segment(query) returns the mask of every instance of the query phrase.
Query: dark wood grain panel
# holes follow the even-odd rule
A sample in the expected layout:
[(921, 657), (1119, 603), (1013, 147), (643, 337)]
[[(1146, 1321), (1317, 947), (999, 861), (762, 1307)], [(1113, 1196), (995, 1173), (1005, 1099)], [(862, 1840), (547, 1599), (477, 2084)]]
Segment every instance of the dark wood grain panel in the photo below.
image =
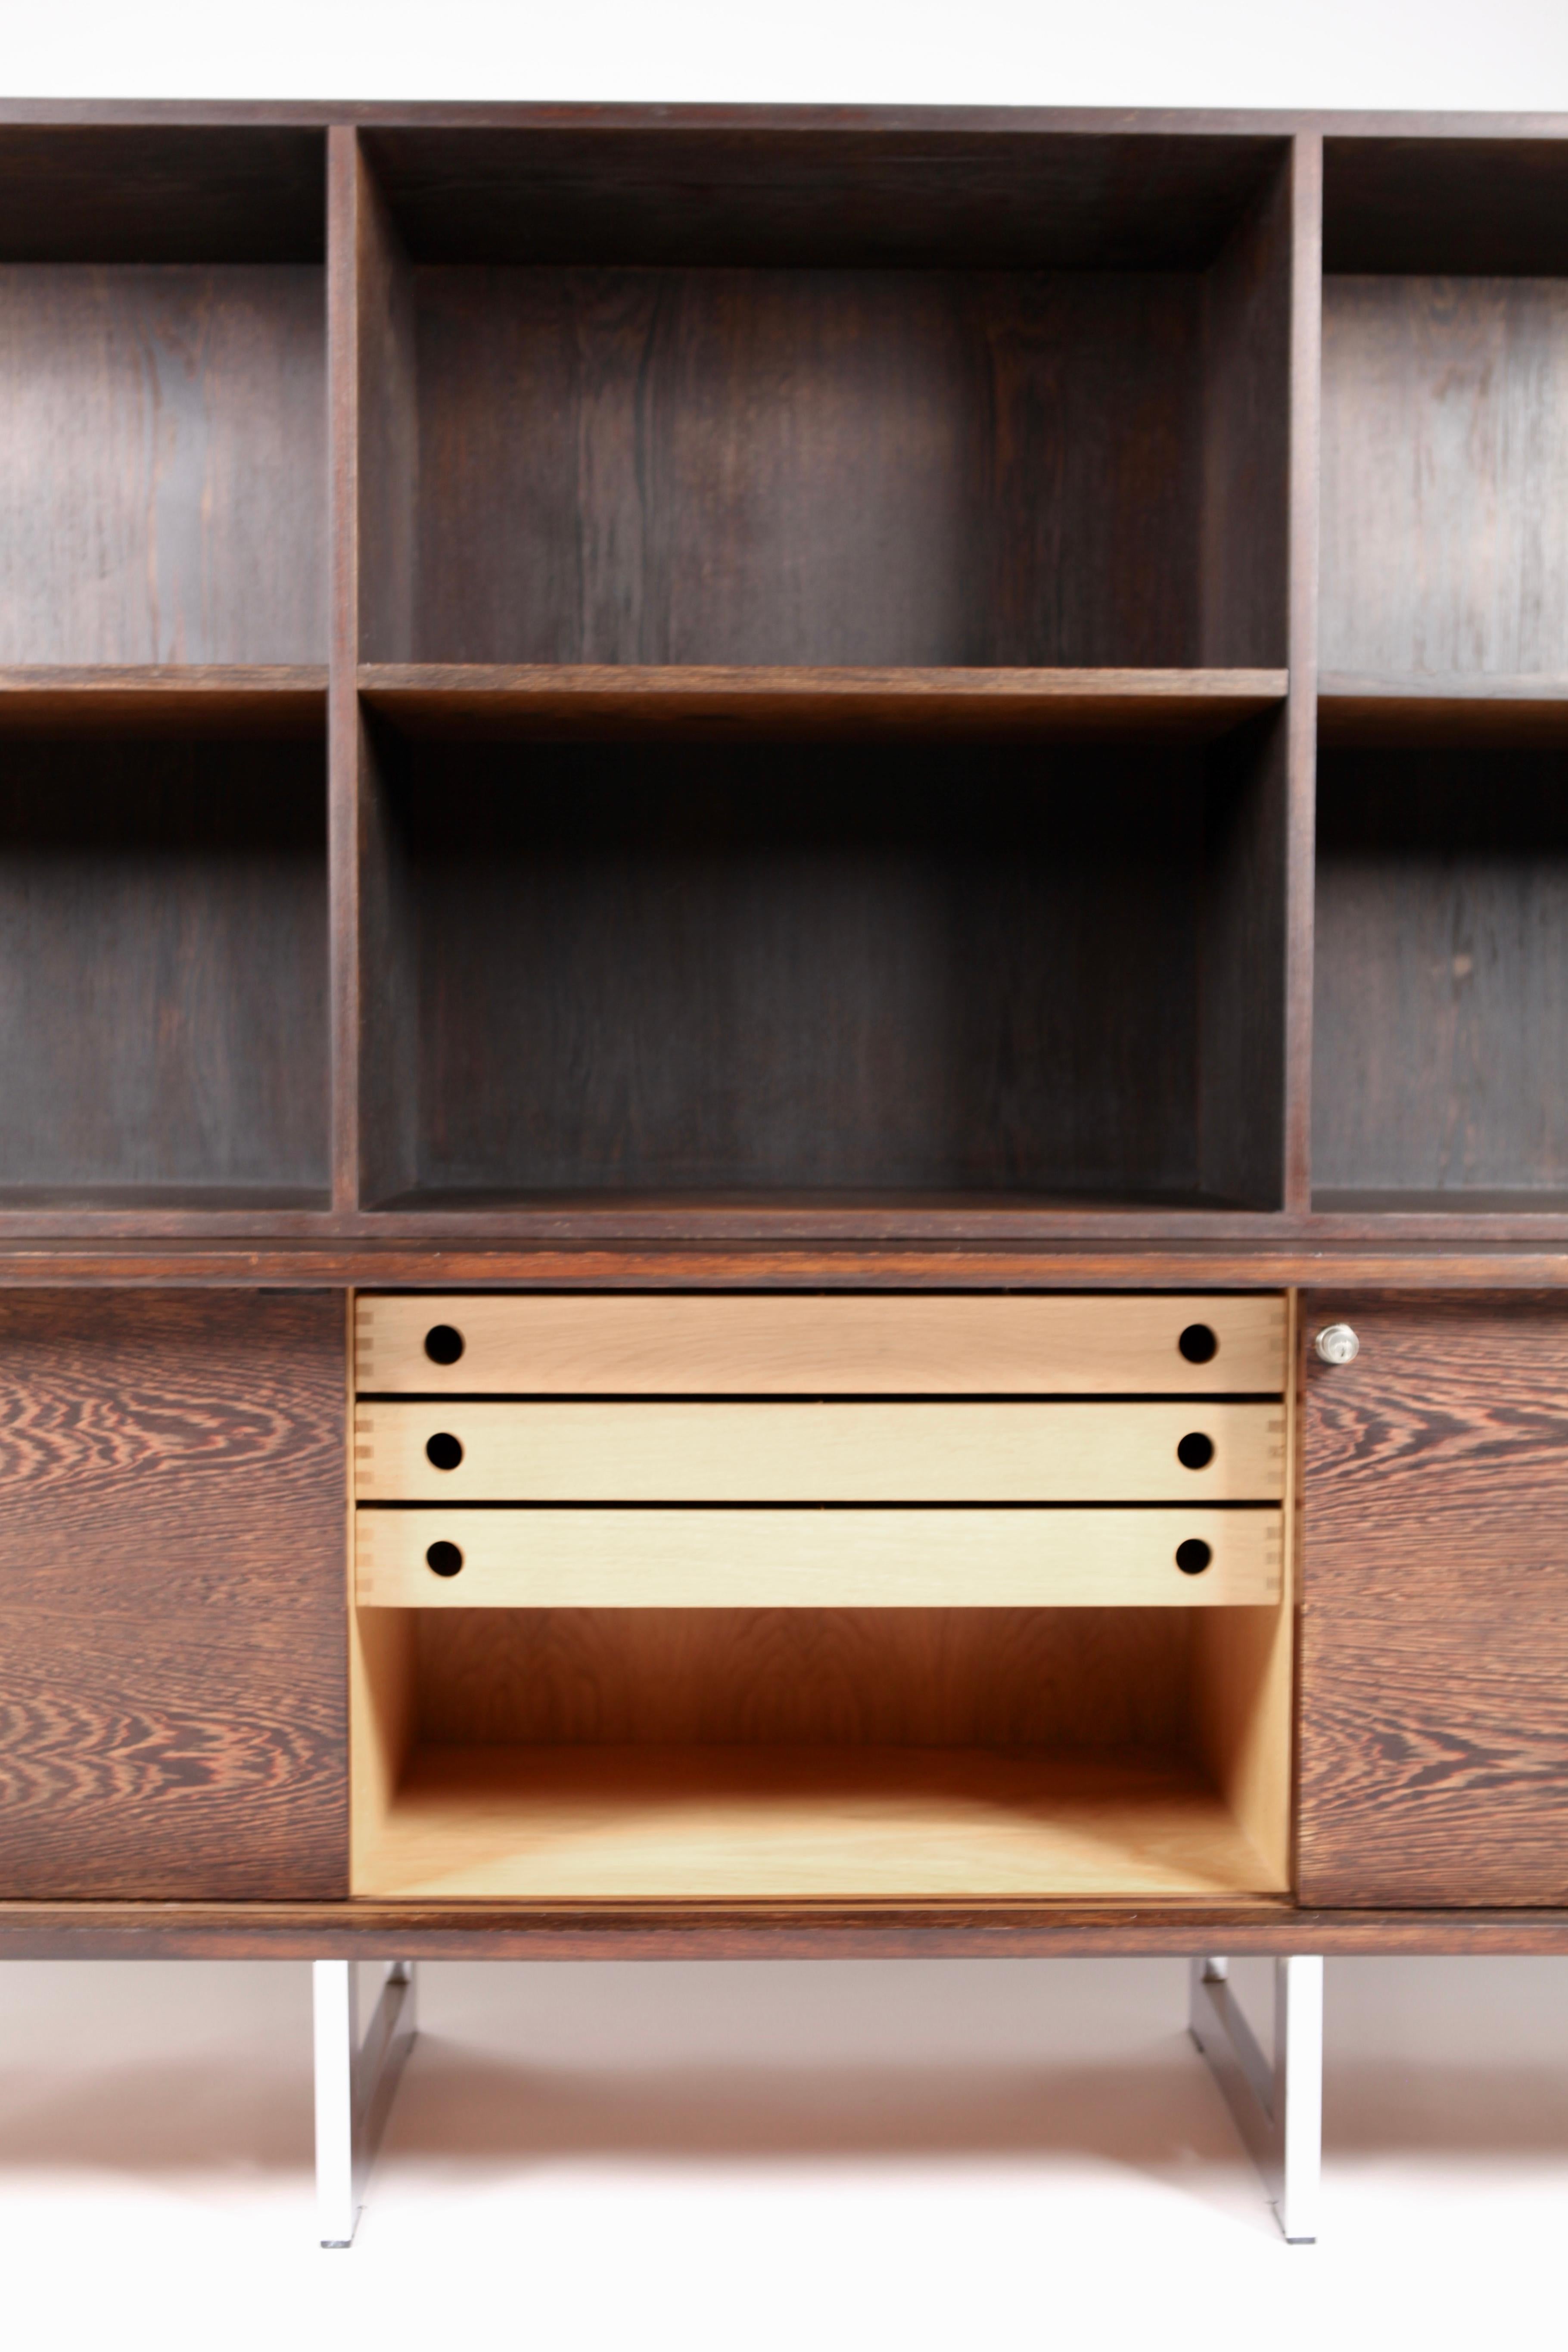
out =
[(1205, 786), (1200, 756), (1174, 751), (1094, 759), (1065, 750), (833, 753), (787, 746), (747, 751), (423, 746), (402, 801), (417, 927), (420, 1180), (428, 1192), (798, 1189), (1182, 1192), (1196, 1184), (1194, 994)]
[(1325, 752), (1320, 773), (1313, 1154), (1318, 1195), (1449, 1194), (1458, 1207), (1470, 1192), (1561, 1193), (1568, 1179), (1568, 751)]
[(16, 741), (8, 746), (0, 795), (0, 1186), (89, 1202), (106, 1187), (216, 1188), (319, 1198), (327, 1181), (326, 880), (324, 788), (319, 737), (316, 745), (212, 741)]
[(1275, 662), (1287, 648), (1290, 529), (1289, 499), (1293, 215), (1291, 158), (1283, 154), (1266, 194), (1236, 230), (1205, 279), (1204, 473), (1201, 505), (1204, 658), (1210, 662)]
[(321, 741), (327, 716), (326, 665), (63, 666), (0, 667), (0, 735), (280, 739)]
[(1133, 1906), (1063, 1901), (899, 1902), (521, 1904), (494, 1900), (243, 1904), (0, 1903), (0, 1957), (41, 1959), (163, 1958), (302, 1959), (321, 1958), (466, 1959), (865, 1958), (1185, 1956), (1198, 1952), (1447, 1955), (1568, 1954), (1568, 1910), (1307, 1910), (1270, 1897), (1245, 1897), (1231, 1902), (1145, 1899)]
[(1300, 1894), (1314, 1905), (1561, 1904), (1568, 1891), (1568, 1303), (1551, 1296), (1479, 1299), (1315, 1296), (1309, 1301), (1308, 1335), (1330, 1319), (1352, 1319), (1363, 1345), (1352, 1365), (1325, 1367), (1309, 1351), (1304, 1431), (1304, 1608), (1301, 1622)]
[(990, 1207), (980, 1195), (960, 1202), (692, 1202), (690, 1198), (601, 1201), (372, 1213), (351, 1219), (272, 1207), (196, 1214), (193, 1210), (51, 1211), (47, 1203), (0, 1219), (0, 1290), (113, 1286), (264, 1288), (328, 1284), (445, 1289), (715, 1286), (763, 1289), (984, 1289), (1269, 1288), (1332, 1281), (1357, 1296), (1394, 1284), (1412, 1290), (1522, 1291), (1561, 1285), (1568, 1216), (1417, 1213), (1296, 1218), (1244, 1213), (1056, 1204), (1033, 1199)]
[[(1568, 140), (1542, 134), (1541, 120), (1510, 125), (1510, 137), (1480, 136), (1482, 119), (1448, 124), (1443, 136), (1433, 120), (1410, 113), (1391, 137), (1387, 124), (1331, 125), (1325, 142), (1324, 265), (1333, 272), (1446, 272), (1468, 276), (1568, 274)], [(1500, 120), (1485, 127), (1503, 131)]]
[(1311, 1197), (1311, 1082), (1313, 1043), (1314, 881), (1319, 637), (1323, 142), (1320, 136), (1300, 132), (1292, 142), (1290, 189), (1292, 226), (1289, 414), (1289, 637), (1291, 691), (1287, 719), (1286, 877), (1283, 931), (1285, 1060), (1283, 1205), (1298, 1213), (1310, 1211)]
[(422, 739), (492, 742), (514, 740), (779, 741), (994, 740), (1207, 740), (1226, 734), (1284, 699), (1289, 681), (1284, 669), (847, 668), (663, 665), (362, 665), (357, 676), (362, 700), (402, 733)]
[(342, 1300), (330, 1293), (45, 1294), (0, 1301), (0, 1885), (8, 1897), (332, 1898), (347, 1889), (344, 1332)]
[(0, 130), (0, 260), (43, 263), (321, 263), (324, 242), (324, 131), (321, 121), (266, 122), (254, 109), (230, 113), (226, 121), (148, 120), (154, 110), (138, 109), (140, 121), (110, 104), (98, 112), (65, 106), (53, 122), (8, 120)]
[(420, 520), (416, 648), (420, 659), (475, 662), (1182, 666), (1198, 658), (1203, 281), (1182, 274), (1027, 276), (846, 270), (417, 270)]
[(357, 627), (353, 642), (343, 649), (353, 657), (400, 662), (413, 657), (417, 518), (418, 431), (414, 275), (374, 174), (365, 164), (362, 142), (355, 142), (352, 158), (352, 194), (342, 206), (339, 233), (353, 255), (352, 352), (354, 368), (351, 446), (344, 450), (355, 506)]
[(1249, 126), (1149, 121), (1139, 131), (1082, 114), (1069, 122), (1020, 110), (780, 109), (600, 109), (549, 107), (456, 126), (407, 109), (405, 121), (369, 121), (361, 136), (410, 251), (418, 261), (588, 265), (1134, 269), (1205, 267), (1267, 184), (1283, 146), (1279, 118)]
[(1329, 278), (1323, 309), (1321, 552), (1321, 662), (1325, 669), (1409, 673), (1561, 672), (1568, 668), (1568, 543), (1556, 521), (1568, 499), (1568, 283), (1552, 278)]
[(0, 267), (0, 663), (313, 663), (326, 656), (324, 281), (319, 267), (58, 268)]
[(1568, 747), (1568, 674), (1484, 674), (1432, 677), (1338, 671), (1323, 673), (1319, 681), (1320, 738), (1326, 748), (1399, 750), (1415, 748), (1542, 749)]
[(1273, 1207), (1283, 1203), (1286, 1107), (1287, 925), (1290, 736), (1283, 709), (1217, 749), (1212, 760), (1198, 912), (1197, 1118), (1202, 1190), (1211, 1197)]
[(339, 125), (329, 137), (331, 251), (329, 287), (331, 367), (333, 562), (330, 768), (332, 981), (332, 1195), (342, 1213), (414, 1182), (415, 1088), (408, 1050), (413, 1030), (411, 925), (402, 885), (402, 847), (387, 801), (374, 730), (356, 690), (356, 667), (363, 648), (410, 651), (416, 519), (413, 471), (416, 460), (411, 274), (353, 131)]

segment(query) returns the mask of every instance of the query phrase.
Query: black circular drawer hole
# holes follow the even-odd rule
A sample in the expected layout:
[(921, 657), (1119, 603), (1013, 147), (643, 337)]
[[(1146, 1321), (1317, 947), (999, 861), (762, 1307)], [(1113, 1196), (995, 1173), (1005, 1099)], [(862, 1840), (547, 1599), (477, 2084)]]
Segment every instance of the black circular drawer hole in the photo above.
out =
[(1210, 1566), (1213, 1557), (1212, 1547), (1202, 1538), (1190, 1538), (1179, 1544), (1175, 1552), (1175, 1562), (1182, 1573), (1188, 1576), (1195, 1576), (1202, 1573)]
[(464, 1457), (464, 1450), (461, 1443), (456, 1435), (447, 1432), (437, 1432), (427, 1440), (426, 1450), (426, 1457), (433, 1466), (443, 1471), (452, 1471), (460, 1465)]
[(457, 1362), (464, 1354), (465, 1343), (462, 1333), (450, 1324), (437, 1324), (426, 1333), (424, 1345), (427, 1359), (437, 1365), (448, 1366)]
[(463, 1568), (464, 1559), (462, 1551), (454, 1542), (439, 1538), (428, 1547), (426, 1555), (426, 1565), (437, 1575), (446, 1579), (456, 1576)]
[(1185, 1360), (1194, 1365), (1211, 1362), (1218, 1351), (1218, 1337), (1207, 1324), (1194, 1323), (1184, 1328), (1178, 1338), (1179, 1352)]
[(1213, 1461), (1215, 1449), (1213, 1440), (1203, 1432), (1189, 1432), (1180, 1440), (1176, 1450), (1179, 1461), (1186, 1468), (1195, 1471), (1204, 1469)]

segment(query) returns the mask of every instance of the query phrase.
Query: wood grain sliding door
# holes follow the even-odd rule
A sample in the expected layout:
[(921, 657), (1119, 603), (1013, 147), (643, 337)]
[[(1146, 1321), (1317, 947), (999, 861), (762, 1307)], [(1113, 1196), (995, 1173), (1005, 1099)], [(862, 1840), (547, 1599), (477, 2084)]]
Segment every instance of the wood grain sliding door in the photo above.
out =
[(344, 1316), (341, 1294), (175, 1291), (160, 1295), (78, 1289), (0, 1298), (0, 1897), (326, 1898), (347, 1892)]
[[(1319, 1294), (1303, 1318), (1306, 1355), (1299, 1874), (1301, 1900), (1311, 1905), (1560, 1904), (1568, 1899), (1568, 1296), (1361, 1297)], [(1333, 1368), (1316, 1360), (1311, 1335), (1336, 1319), (1351, 1322), (1362, 1343), (1353, 1363)]]

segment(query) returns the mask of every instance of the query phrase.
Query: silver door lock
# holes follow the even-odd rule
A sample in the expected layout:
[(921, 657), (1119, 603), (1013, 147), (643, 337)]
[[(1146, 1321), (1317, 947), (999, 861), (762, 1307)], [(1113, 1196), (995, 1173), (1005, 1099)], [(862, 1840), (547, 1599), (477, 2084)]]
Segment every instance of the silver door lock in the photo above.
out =
[(1342, 1322), (1326, 1326), (1316, 1334), (1314, 1344), (1316, 1354), (1326, 1365), (1343, 1366), (1353, 1360), (1359, 1353), (1360, 1342), (1354, 1328)]

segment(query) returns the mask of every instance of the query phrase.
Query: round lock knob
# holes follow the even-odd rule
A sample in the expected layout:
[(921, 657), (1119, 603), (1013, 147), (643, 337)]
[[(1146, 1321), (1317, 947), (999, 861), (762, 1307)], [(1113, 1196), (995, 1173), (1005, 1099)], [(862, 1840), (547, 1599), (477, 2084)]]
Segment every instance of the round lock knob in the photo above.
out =
[(1360, 1340), (1352, 1326), (1342, 1322), (1326, 1326), (1317, 1333), (1314, 1343), (1315, 1350), (1321, 1360), (1332, 1366), (1343, 1366), (1353, 1360), (1359, 1353)]

